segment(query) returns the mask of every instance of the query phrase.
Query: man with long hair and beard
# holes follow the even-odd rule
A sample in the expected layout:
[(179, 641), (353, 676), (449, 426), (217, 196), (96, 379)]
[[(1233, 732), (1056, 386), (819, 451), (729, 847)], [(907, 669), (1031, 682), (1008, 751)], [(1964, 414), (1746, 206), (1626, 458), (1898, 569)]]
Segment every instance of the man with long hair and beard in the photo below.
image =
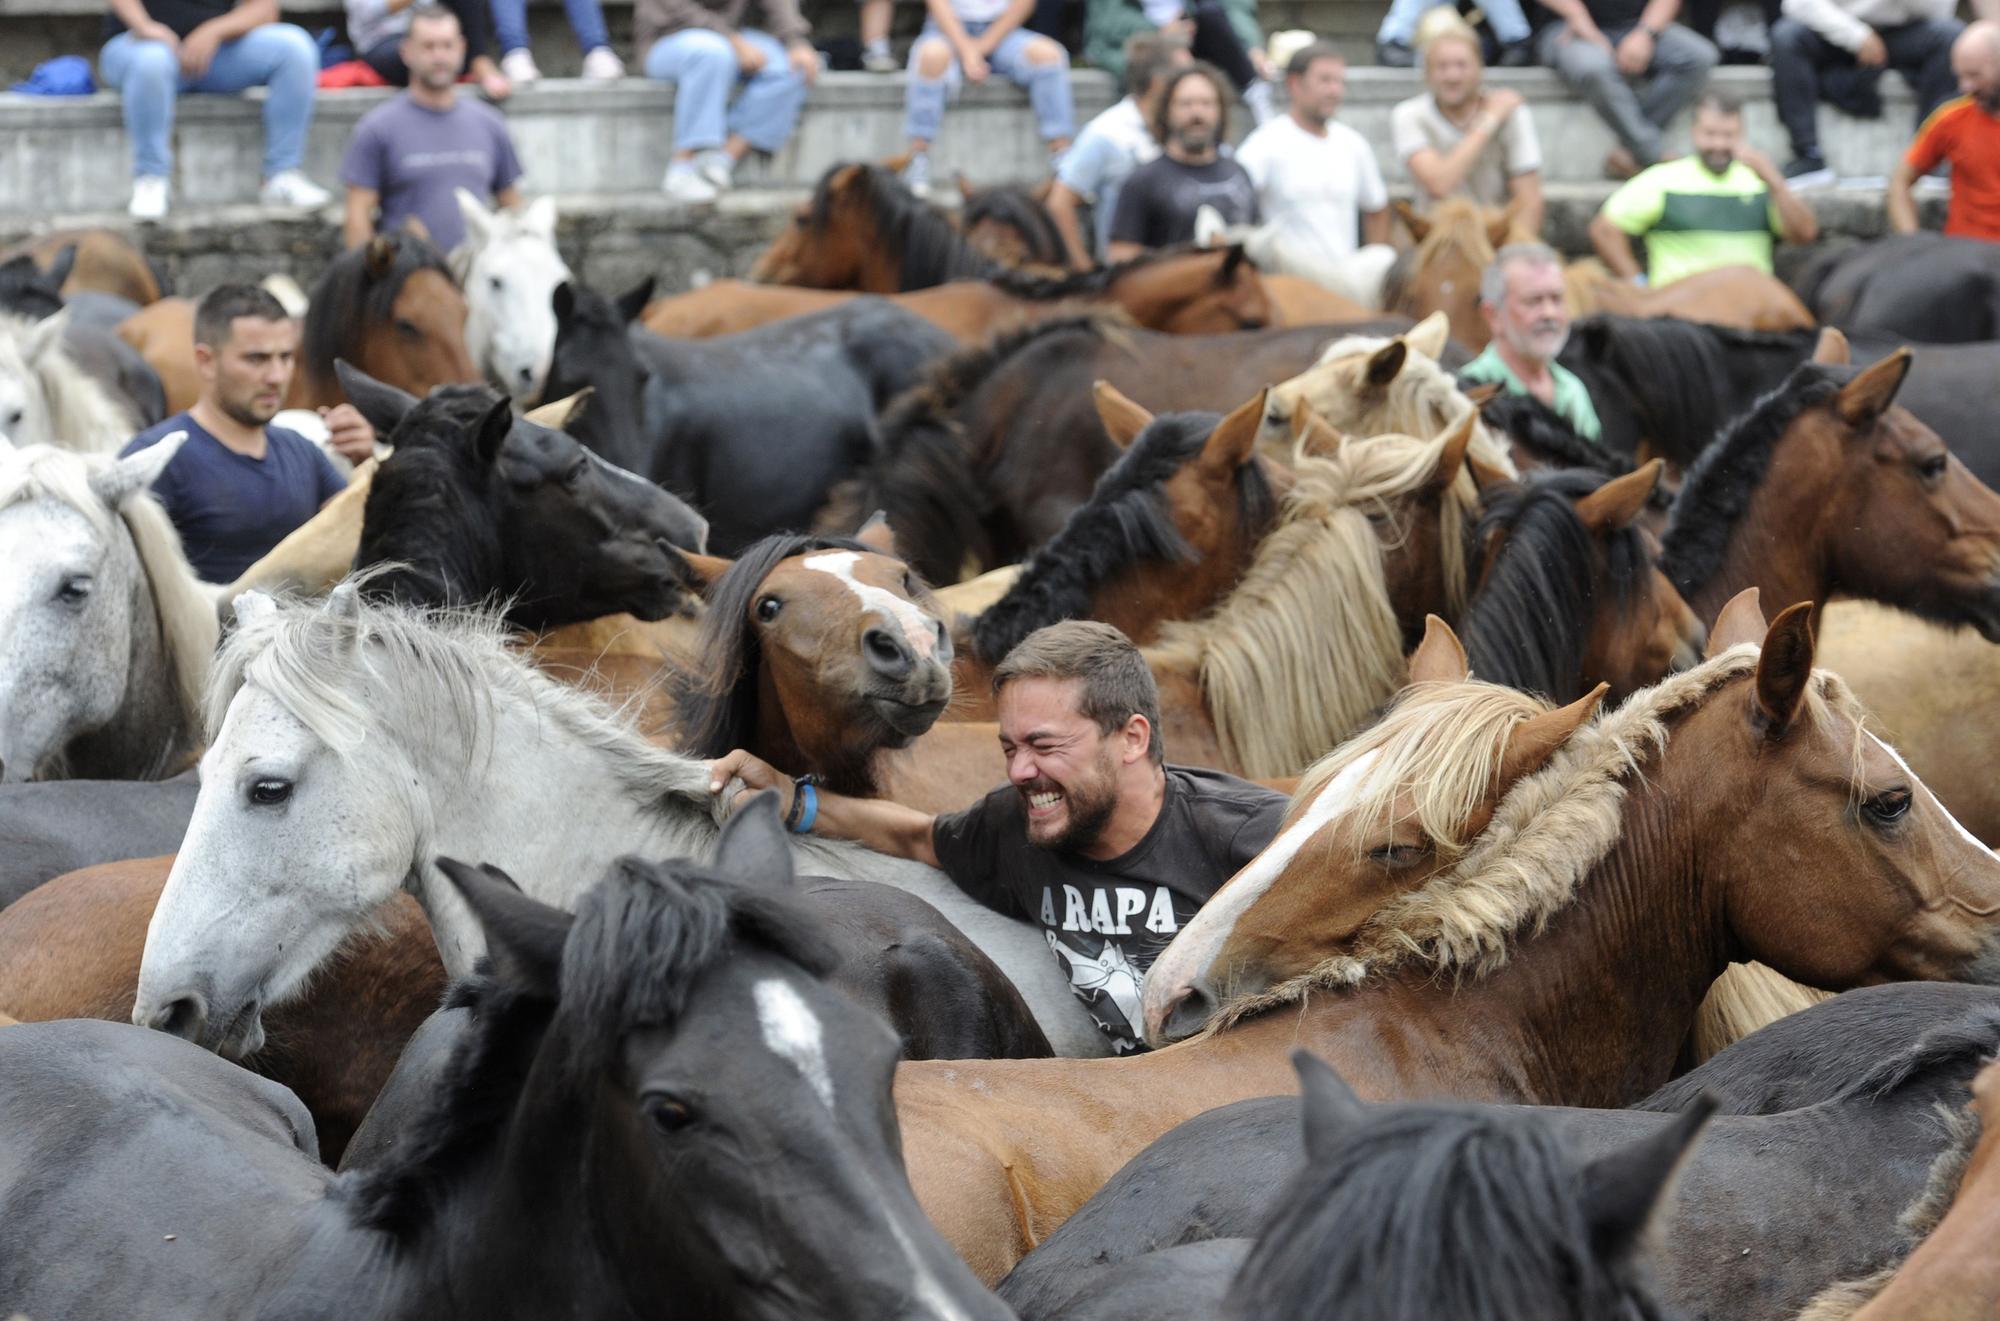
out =
[(711, 792), (726, 792), (734, 779), (750, 790), (775, 789), (792, 829), (859, 841), (879, 851), (938, 866), (966, 893), (989, 906), (1036, 922), (1116, 1054), (1143, 1050), (1137, 990), (1147, 968), (1209, 896), (1274, 839), (1287, 802), (1282, 794), (1216, 771), (1166, 764), (1158, 733), (1158, 697), (1153, 678), (1137, 648), (1117, 628), (1091, 621), (1066, 621), (1030, 633), (997, 667), (993, 681), (1009, 783), (964, 811), (935, 817), (888, 801), (842, 797), (796, 781), (740, 749), (711, 763)]
[(1227, 154), (1229, 83), (1213, 66), (1196, 62), (1173, 71), (1162, 86), (1153, 108), (1153, 132), (1162, 154), (1133, 172), (1121, 190), (1110, 227), (1107, 258), (1116, 263), (1150, 250), (1185, 243), (1195, 238), (1196, 218), (1201, 207), (1211, 207), (1225, 224), (1253, 224), (1261, 219), (1255, 184), (1243, 167)]

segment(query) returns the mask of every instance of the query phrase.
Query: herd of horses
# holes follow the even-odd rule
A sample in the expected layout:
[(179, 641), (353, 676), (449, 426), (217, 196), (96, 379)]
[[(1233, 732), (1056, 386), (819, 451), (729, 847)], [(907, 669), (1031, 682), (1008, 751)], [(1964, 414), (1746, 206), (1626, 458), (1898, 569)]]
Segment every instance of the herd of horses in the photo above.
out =
[[(1486, 337), (1470, 297), (1512, 217), (1453, 206), (1419, 219), (1376, 308), (1258, 266), (1241, 245), (1176, 249), (1082, 275), (1057, 271), (1031, 195), (999, 189), (951, 215), (913, 197), (881, 166), (833, 169), (748, 275), (679, 294), (594, 291), (559, 256), (553, 207), (468, 215), (468, 245), (448, 257), (397, 234), (337, 257), (305, 296), (295, 408), (352, 402), (384, 442), (345, 491), (232, 585), (198, 582), (149, 488), (182, 441), (115, 458), (121, 440), (192, 400), (191, 309), (115, 234), (58, 234), (0, 264), (0, 1312), (35, 1317), (593, 1316), (1020, 1318), (1950, 1318), (2000, 1308), (1991, 1208), (2000, 1194), (2000, 800), (1987, 766), (2000, 669), (2000, 445), (1980, 399), (2000, 366), (2000, 257), (1931, 235), (1833, 251), (1791, 286), (1734, 269), (1644, 299), (1573, 270), (1580, 317), (1565, 352), (1605, 423), (1592, 443), (1535, 400), (1462, 389), (1452, 373)], [(1172, 939), (1131, 1008), (1155, 1050), (1115, 1060), (1036, 924), (977, 905), (932, 868), (783, 828), (768, 795), (727, 814), (706, 762), (736, 747), (837, 790), (948, 812), (1003, 782), (989, 678), (1030, 631), (1070, 617), (1115, 623), (1154, 673), (1166, 753), (1290, 792), (1280, 834)]]

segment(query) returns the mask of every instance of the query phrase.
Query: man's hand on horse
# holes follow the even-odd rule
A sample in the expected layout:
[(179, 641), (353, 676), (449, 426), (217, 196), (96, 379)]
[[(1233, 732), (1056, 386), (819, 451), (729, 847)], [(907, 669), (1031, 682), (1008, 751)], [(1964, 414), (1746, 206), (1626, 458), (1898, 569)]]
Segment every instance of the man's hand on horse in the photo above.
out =
[(790, 814), (795, 787), (792, 778), (745, 750), (737, 749), (709, 763), (709, 790), (712, 794), (727, 795), (724, 801), (726, 809), (733, 812), (746, 793), (769, 789), (778, 792), (781, 818)]
[(333, 407), (321, 409), (321, 416), (328, 429), (328, 443), (343, 458), (354, 464), (362, 463), (373, 454), (376, 438), (375, 429), (352, 404), (344, 403)]

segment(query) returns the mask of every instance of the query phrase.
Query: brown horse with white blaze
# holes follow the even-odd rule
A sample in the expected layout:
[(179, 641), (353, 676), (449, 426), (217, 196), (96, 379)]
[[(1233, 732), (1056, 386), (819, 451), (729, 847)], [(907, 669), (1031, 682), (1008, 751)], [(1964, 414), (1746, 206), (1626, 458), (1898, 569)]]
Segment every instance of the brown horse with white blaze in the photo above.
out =
[(1717, 621), (1708, 661), (1592, 719), (1598, 693), (1564, 709), (1464, 678), (1463, 652), (1439, 624), (1411, 663), (1414, 686), (1389, 716), (1314, 769), (1273, 845), (1227, 884), (1150, 970), (1144, 1002), (1150, 1033), (1181, 1036), (1223, 1017), (1225, 1026), (1143, 1057), (1083, 1064), (904, 1066), (897, 1078), (897, 1106), (913, 1182), (927, 1211), (982, 1275), (995, 1279), (1144, 1145), (1193, 1114), (1236, 1099), (1292, 1091), (1288, 1054), (1301, 1045), (1328, 1059), (1369, 1098), (1436, 1096), (1592, 1106), (1622, 1106), (1668, 1078), (1702, 995), (1728, 959), (1746, 951), (1796, 977), (1833, 988), (1903, 978), (1985, 978), (2000, 931), (2000, 859), (1965, 836), (1885, 746), (1859, 732), (1860, 714), (1835, 677), (1815, 671), (1806, 609), (1789, 611), (1767, 630), (1751, 599)]

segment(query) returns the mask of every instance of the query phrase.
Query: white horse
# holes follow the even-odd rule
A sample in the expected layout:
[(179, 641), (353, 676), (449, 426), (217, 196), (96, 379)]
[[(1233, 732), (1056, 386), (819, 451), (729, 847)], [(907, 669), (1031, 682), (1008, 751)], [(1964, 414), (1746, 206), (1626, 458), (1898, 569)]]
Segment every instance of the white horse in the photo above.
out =
[(160, 778), (179, 770), (194, 750), (202, 696), (219, 631), (213, 596), (188, 566), (168, 517), (147, 490), (187, 437), (178, 433), (124, 460), (79, 455), (45, 446), (17, 448), (0, 436), (0, 684), (0, 783), (67, 776), (120, 779)]
[[(409, 888), (425, 908), (448, 974), (465, 975), (485, 949), (480, 929), (435, 864), (439, 855), (501, 864), (529, 896), (570, 908), (620, 855), (709, 857), (718, 838), (720, 809), (704, 764), (646, 742), (596, 698), (548, 678), (507, 646), (497, 616), (416, 611), (362, 601), (350, 579), (319, 604), (283, 603), (253, 591), (237, 600), (237, 627), (218, 659), (207, 705), (211, 734), (196, 808), (148, 931), (133, 1018), (237, 1057), (258, 1049), (263, 1009), (286, 1000), (400, 888)], [(796, 837), (793, 850), (801, 873), (881, 882), (928, 900), (981, 947), (1014, 982), (1058, 1053), (1105, 1054), (1105, 1042), (1048, 952), (1037, 928), (974, 903), (937, 870), (838, 841)]]
[(62, 341), (70, 313), (66, 309), (39, 321), (0, 313), (0, 432), (19, 445), (48, 445), (83, 453), (113, 452), (139, 430), (131, 413), (71, 358)]
[(1214, 207), (1203, 205), (1196, 213), (1196, 243), (1205, 247), (1242, 244), (1245, 254), (1260, 271), (1306, 279), (1373, 309), (1382, 306), (1383, 283), (1398, 254), (1388, 244), (1365, 244), (1343, 258), (1333, 259), (1316, 243), (1291, 232), (1281, 220), (1257, 225), (1228, 225)]
[(552, 292), (572, 275), (555, 247), (556, 210), (553, 198), (541, 197), (520, 212), (487, 210), (469, 191), (459, 187), (454, 193), (466, 224), (466, 238), (450, 257), (467, 302), (466, 345), (473, 360), (494, 384), (522, 406), (538, 399), (549, 369), (557, 330)]

